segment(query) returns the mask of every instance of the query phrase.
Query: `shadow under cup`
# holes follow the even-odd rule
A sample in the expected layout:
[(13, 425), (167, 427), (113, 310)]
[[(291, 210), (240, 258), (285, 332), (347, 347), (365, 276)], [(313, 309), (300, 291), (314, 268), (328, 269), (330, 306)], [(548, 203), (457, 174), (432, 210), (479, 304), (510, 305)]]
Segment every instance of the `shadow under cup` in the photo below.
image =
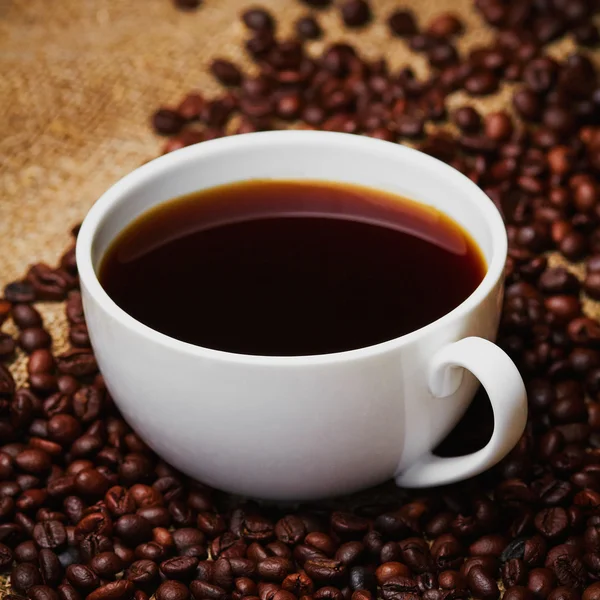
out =
[[(84, 305), (92, 343), (108, 388), (125, 418), (159, 455), (185, 473), (216, 488), (253, 497), (277, 500), (303, 500), (338, 495), (377, 485), (399, 473), (438, 444), (462, 417), (479, 384), (466, 370), (459, 390), (449, 398), (433, 398), (427, 384), (427, 367), (432, 356), (444, 346), (468, 336), (494, 340), (500, 315), (502, 274), (506, 253), (506, 235), (498, 211), (477, 186), (445, 164), (407, 148), (357, 136), (316, 132), (270, 132), (216, 140), (167, 155), (140, 168), (112, 187), (91, 210), (81, 229), (77, 250)], [(151, 330), (120, 309), (101, 286), (96, 273), (111, 243), (128, 224), (157, 204), (204, 189), (255, 179), (327, 181), (376, 188), (438, 209), (470, 234), (488, 266), (480, 286), (460, 305), (440, 319), (402, 337), (357, 350), (312, 356), (257, 356), (222, 352), (188, 344)]]

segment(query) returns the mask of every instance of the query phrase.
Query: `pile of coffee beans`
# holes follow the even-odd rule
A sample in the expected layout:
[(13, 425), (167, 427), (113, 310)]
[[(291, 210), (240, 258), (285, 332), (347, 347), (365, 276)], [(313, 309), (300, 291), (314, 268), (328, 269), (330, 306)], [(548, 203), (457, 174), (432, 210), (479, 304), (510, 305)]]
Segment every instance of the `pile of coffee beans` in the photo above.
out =
[[(420, 80), (409, 67), (393, 72), (383, 60), (367, 62), (351, 44), (336, 44), (311, 57), (302, 41), (321, 35), (317, 9), (332, 4), (327, 0), (304, 0), (314, 11), (296, 24), (298, 39), (278, 40), (274, 17), (256, 6), (241, 15), (248, 32), (246, 49), (260, 73), (251, 77), (227, 60), (214, 60), (210, 71), (228, 89), (212, 100), (192, 92), (176, 107), (157, 110), (152, 121), (157, 133), (169, 136), (164, 151), (227, 135), (292, 126), (362, 134), (394, 142), (407, 140), (458, 169), (482, 187), (503, 213), (509, 237), (505, 298), (499, 342), (517, 364), (528, 387), (530, 413), (527, 428), (518, 445), (499, 465), (476, 479), (440, 489), (409, 493), (383, 488), (349, 499), (285, 509), (237, 500), (186, 478), (155, 456), (121, 418), (98, 372), (82, 312), (73, 248), (67, 251), (56, 267), (34, 264), (22, 280), (7, 285), (0, 303), (0, 323), (11, 318), (19, 335), (0, 334), (0, 418), (0, 571), (10, 572), (13, 600), (146, 600), (153, 595), (159, 600), (450, 600), (465, 598), (520, 600), (600, 600), (600, 323), (583, 312), (585, 298), (600, 300), (600, 91), (597, 69), (582, 50), (559, 61), (549, 56), (544, 45), (566, 33), (582, 44), (595, 44), (599, 35), (591, 20), (598, 3), (582, 0), (478, 0), (476, 6), (498, 33), (492, 44), (461, 56), (454, 43), (465, 27), (453, 14), (442, 14), (422, 27), (408, 10), (378, 16), (366, 0), (347, 0), (338, 4), (342, 20), (352, 28), (379, 18), (388, 19), (390, 37), (401, 39), (426, 56), (432, 68), (430, 77)], [(518, 82), (509, 110), (483, 115), (469, 104), (447, 112), (446, 97), (459, 88), (471, 95), (491, 94), (505, 81)], [(36, 301), (64, 302), (72, 349), (53, 355), (50, 337)], [(468, 451), (485, 443), (481, 421), (465, 419), (454, 451)], [(28, 385), (18, 389), (7, 366), (18, 347), (28, 355)], [(581, 278), (548, 259), (549, 250), (583, 266)], [(431, 132), (431, 124), (450, 121), (453, 127)]]

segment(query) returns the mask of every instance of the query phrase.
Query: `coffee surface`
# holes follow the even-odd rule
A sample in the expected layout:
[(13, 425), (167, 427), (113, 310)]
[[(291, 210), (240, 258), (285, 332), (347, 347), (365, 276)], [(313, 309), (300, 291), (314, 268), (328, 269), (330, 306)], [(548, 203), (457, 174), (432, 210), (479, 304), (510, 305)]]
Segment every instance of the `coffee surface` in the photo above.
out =
[(439, 211), (388, 193), (352, 185), (321, 182), (258, 180), (218, 187), (166, 202), (141, 215), (118, 236), (106, 252), (99, 269), (100, 281), (115, 303), (137, 320), (169, 336), (204, 347), (243, 354), (282, 356), (323, 354), (351, 350), (387, 341), (425, 326), (455, 308), (473, 292), (485, 274), (485, 263), (478, 248), (467, 233)]

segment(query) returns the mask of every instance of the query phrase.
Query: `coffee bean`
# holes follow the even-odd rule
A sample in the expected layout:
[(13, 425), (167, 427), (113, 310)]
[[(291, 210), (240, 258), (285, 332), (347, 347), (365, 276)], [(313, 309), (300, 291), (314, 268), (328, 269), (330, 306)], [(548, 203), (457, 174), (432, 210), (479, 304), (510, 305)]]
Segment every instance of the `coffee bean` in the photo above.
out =
[(4, 360), (8, 359), (13, 356), (16, 348), (16, 343), (11, 335), (0, 332), (0, 360)]
[(101, 552), (93, 557), (90, 563), (90, 568), (99, 576), (106, 579), (112, 578), (124, 568), (124, 563), (115, 552)]
[(86, 566), (81, 564), (72, 564), (66, 568), (66, 576), (70, 583), (76, 588), (85, 591), (90, 591), (98, 587), (100, 583), (100, 581), (96, 573)]
[(64, 374), (71, 375), (78, 377), (93, 375), (97, 372), (97, 366), (95, 358), (91, 351), (80, 349), (72, 349), (56, 357), (58, 371)]
[(494, 578), (488, 574), (479, 566), (476, 566), (469, 570), (467, 577), (467, 585), (474, 597), (484, 600), (496, 600), (499, 596), (499, 591), (498, 586)]
[(4, 287), (4, 298), (9, 302), (14, 304), (25, 303), (31, 303), (36, 299), (35, 292), (32, 284), (27, 281), (16, 281), (8, 284)]
[(341, 12), (342, 18), (346, 26), (352, 28), (361, 27), (367, 24), (372, 18), (370, 6), (367, 0), (345, 0), (341, 5)]
[(268, 557), (257, 564), (257, 571), (260, 577), (264, 578), (270, 581), (282, 582), (289, 573), (293, 572), (293, 563), (287, 559), (279, 557)]
[(110, 582), (99, 587), (86, 596), (86, 600), (124, 600), (132, 597), (134, 590), (133, 585), (130, 581), (122, 580)]
[(334, 557), (336, 559), (348, 566), (355, 564), (360, 561), (365, 551), (364, 545), (361, 542), (356, 541), (352, 542), (347, 542), (341, 545), (336, 551)]
[(516, 586), (521, 586), (527, 584), (527, 569), (524, 562), (521, 558), (511, 558), (505, 562), (502, 568), (502, 578), (505, 588)]
[(5, 572), (11, 568), (13, 561), (13, 553), (9, 547), (4, 544), (0, 544), (0, 573)]
[(310, 40), (319, 39), (322, 35), (322, 30), (317, 21), (311, 16), (307, 16), (299, 19), (296, 23), (296, 33), (300, 38)]
[(217, 59), (212, 62), (210, 69), (215, 78), (221, 83), (226, 86), (239, 86), (241, 82), (242, 78), (240, 70), (232, 62), (221, 59)]
[(346, 574), (346, 566), (339, 561), (323, 558), (314, 558), (307, 560), (304, 564), (304, 569), (308, 575), (310, 577), (317, 582), (324, 582), (335, 581), (343, 578)]
[(305, 536), (306, 530), (303, 521), (298, 517), (294, 515), (288, 515), (278, 521), (275, 527), (275, 534), (279, 540), (287, 544), (296, 544)]
[(537, 530), (545, 537), (549, 539), (553, 539), (560, 538), (564, 533), (568, 526), (568, 517), (566, 511), (560, 507), (554, 507), (541, 510), (537, 514), (535, 518), (535, 525)]
[(492, 534), (481, 537), (470, 545), (469, 552), (472, 556), (485, 556), (489, 555), (494, 556), (500, 556), (507, 545), (507, 541), (504, 536), (497, 534)]
[(125, 514), (114, 523), (115, 531), (120, 538), (132, 545), (136, 545), (150, 539), (152, 534), (152, 526), (148, 521), (139, 515), (131, 514)]
[(31, 587), (43, 584), (42, 578), (38, 568), (34, 564), (28, 563), (20, 563), (13, 567), (10, 576), (10, 583), (13, 590), (19, 594), (25, 595)]
[(156, 592), (156, 600), (187, 600), (190, 596), (190, 591), (185, 585), (177, 581), (168, 581), (161, 583)]
[(399, 562), (385, 562), (378, 567), (375, 573), (376, 578), (379, 585), (383, 585), (388, 580), (397, 577), (410, 577), (410, 571), (407, 566)]
[(503, 141), (509, 139), (513, 131), (513, 125), (510, 116), (505, 112), (497, 112), (488, 114), (485, 119), (485, 133), (488, 138), (497, 141)]
[(46, 472), (50, 469), (52, 464), (50, 456), (44, 451), (36, 449), (25, 449), (18, 453), (15, 459), (15, 462), (18, 467), (25, 472), (37, 474)]
[(256, 31), (272, 31), (274, 28), (274, 22), (272, 17), (266, 10), (258, 8), (250, 9), (243, 13), (242, 17), (243, 21), (247, 28)]
[(197, 600), (205, 599), (212, 600), (224, 600), (227, 596), (226, 590), (218, 586), (202, 580), (196, 579), (190, 583), (190, 590), (193, 596)]
[(177, 111), (166, 108), (161, 108), (153, 115), (152, 122), (155, 132), (161, 135), (172, 135), (178, 133), (182, 128), (184, 124), (184, 119)]
[(161, 563), (160, 570), (165, 577), (169, 579), (181, 580), (185, 580), (192, 577), (198, 564), (198, 559), (193, 557), (185, 556), (172, 558)]
[(128, 567), (125, 573), (125, 578), (141, 588), (156, 581), (159, 577), (159, 568), (153, 561), (141, 559), (134, 562)]
[(494, 73), (490, 70), (478, 69), (466, 78), (464, 85), (466, 91), (475, 96), (486, 95), (493, 93), (498, 89), (498, 80)]
[(475, 109), (469, 106), (463, 106), (452, 113), (452, 119), (455, 125), (462, 131), (466, 133), (475, 133), (481, 128), (482, 122), (481, 116), (479, 114)]
[(600, 582), (596, 582), (587, 587), (584, 591), (582, 596), (582, 600), (598, 600), (600, 597)]
[(457, 35), (462, 32), (463, 28), (461, 21), (454, 14), (448, 13), (442, 13), (430, 21), (426, 29), (427, 33), (436, 37), (443, 38), (451, 37)]
[(413, 13), (408, 10), (396, 10), (388, 17), (388, 24), (393, 34), (399, 37), (408, 37), (416, 34), (418, 30), (416, 22)]
[(57, 585), (60, 581), (63, 575), (63, 568), (57, 555), (52, 550), (46, 549), (40, 549), (38, 556), (39, 567), (44, 583), (52, 586)]
[(35, 525), (33, 532), (33, 536), (35, 541), (40, 548), (51, 549), (57, 549), (63, 547), (67, 541), (67, 534), (64, 526), (60, 521), (54, 520), (50, 520), (48, 521), (43, 521)]
[(554, 585), (554, 576), (551, 570), (544, 568), (537, 568), (530, 571), (528, 578), (527, 587), (536, 597), (544, 599), (548, 596)]
[(417, 596), (419, 590), (416, 580), (408, 577), (395, 577), (387, 580), (381, 587), (384, 600), (394, 600), (398, 598), (403, 598), (407, 595), (411, 594)]
[(552, 590), (548, 596), (548, 600), (579, 600), (580, 595), (577, 591), (570, 588), (565, 587), (561, 586), (556, 588)]
[(312, 580), (303, 570), (299, 572), (288, 575), (282, 582), (282, 588), (287, 591), (293, 593), (298, 596), (309, 595), (313, 593), (314, 589), (314, 584)]
[(328, 557), (332, 557), (336, 550), (336, 544), (332, 538), (332, 537), (322, 532), (309, 532), (304, 539), (304, 543), (318, 550)]
[(59, 600), (59, 596), (57, 592), (50, 587), (46, 585), (37, 585), (30, 587), (27, 593), (29, 600)]
[(512, 586), (514, 587), (507, 588), (503, 596), (503, 599), (510, 600), (534, 600), (535, 596), (529, 589), (523, 586)]
[(26, 352), (30, 354), (38, 349), (49, 348), (52, 342), (50, 335), (43, 329), (39, 327), (35, 328), (30, 328), (22, 330), (18, 338), (19, 346)]

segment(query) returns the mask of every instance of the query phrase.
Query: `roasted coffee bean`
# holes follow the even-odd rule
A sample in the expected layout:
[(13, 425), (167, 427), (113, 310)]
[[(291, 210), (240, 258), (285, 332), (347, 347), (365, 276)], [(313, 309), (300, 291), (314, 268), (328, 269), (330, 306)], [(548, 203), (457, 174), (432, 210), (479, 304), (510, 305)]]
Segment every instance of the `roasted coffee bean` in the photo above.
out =
[(462, 131), (466, 133), (475, 133), (482, 127), (482, 119), (478, 112), (473, 108), (469, 106), (463, 106), (452, 113), (452, 120), (457, 127)]
[(132, 597), (134, 590), (133, 584), (129, 581), (125, 580), (119, 580), (117, 581), (110, 582), (97, 588), (86, 597), (86, 600), (124, 600)]
[(505, 588), (516, 586), (521, 586), (527, 584), (527, 569), (524, 562), (521, 558), (512, 558), (505, 562), (502, 568), (502, 578)]
[(506, 538), (504, 536), (497, 534), (492, 534), (481, 537), (470, 545), (469, 552), (472, 556), (501, 556), (506, 546), (507, 542)]
[(57, 555), (52, 551), (48, 549), (43, 549), (39, 551), (38, 558), (39, 567), (44, 584), (53, 586), (58, 584), (62, 578), (63, 574), (63, 567)]
[[(589, 586), (585, 589), (582, 596), (582, 600), (597, 600), (600, 596), (600, 582), (595, 582)], [(551, 593), (554, 593), (558, 590), (555, 590)], [(571, 590), (571, 594), (573, 594), (573, 590)], [(569, 588), (566, 589), (569, 590)]]
[(499, 596), (499, 591), (498, 586), (494, 578), (485, 572), (483, 568), (479, 566), (474, 566), (469, 572), (467, 576), (467, 585), (474, 597), (484, 600), (496, 600)]
[(560, 507), (542, 509), (535, 517), (535, 524), (536, 528), (542, 535), (548, 539), (557, 539), (564, 535), (569, 523), (568, 515), (564, 509)]
[(212, 62), (210, 69), (215, 78), (221, 83), (226, 86), (239, 86), (242, 80), (242, 76), (240, 71), (235, 64), (229, 61), (221, 59), (217, 59)]
[(33, 285), (27, 281), (15, 281), (6, 285), (4, 289), (4, 298), (9, 302), (14, 304), (23, 303), (32, 303), (36, 298), (35, 291)]
[(288, 575), (282, 582), (282, 588), (287, 591), (291, 592), (300, 597), (301, 596), (313, 594), (314, 589), (314, 584), (312, 580), (303, 570), (299, 572)]
[(19, 346), (26, 352), (30, 354), (38, 349), (50, 347), (52, 340), (49, 334), (45, 330), (40, 327), (35, 328), (30, 328), (22, 330), (18, 338)]
[(12, 567), (13, 559), (13, 553), (9, 547), (4, 544), (0, 544), (0, 574), (8, 570)]
[(287, 544), (291, 544), (292, 545), (297, 543), (304, 538), (306, 531), (303, 521), (298, 517), (294, 515), (288, 515), (277, 521), (275, 528), (275, 534), (279, 540)]
[(523, 586), (512, 586), (514, 587), (507, 588), (504, 593), (503, 599), (510, 600), (534, 600), (535, 597), (531, 591), (527, 588)]
[(158, 588), (155, 595), (157, 600), (187, 600), (190, 596), (190, 591), (187, 586), (177, 581), (164, 581)]
[(97, 366), (95, 358), (91, 351), (80, 349), (72, 349), (56, 357), (57, 369), (61, 373), (78, 377), (93, 375), (97, 372)]
[(403, 598), (405, 594), (410, 594), (417, 595), (419, 590), (416, 580), (408, 577), (396, 577), (387, 580), (381, 587), (382, 593), (384, 600), (394, 600), (397, 598)]
[(348, 566), (355, 564), (360, 561), (365, 551), (364, 545), (361, 542), (356, 541), (352, 542), (347, 542), (341, 545), (336, 551), (334, 557), (336, 559)]
[(416, 22), (413, 13), (407, 10), (396, 10), (389, 16), (388, 21), (389, 26), (393, 34), (399, 37), (408, 37), (416, 34), (418, 30)]
[(330, 557), (336, 552), (336, 545), (332, 537), (322, 532), (309, 532), (304, 539), (304, 543), (320, 551), (324, 554)]
[(133, 583), (137, 586), (142, 588), (158, 580), (159, 576), (159, 569), (155, 562), (142, 559), (134, 562), (129, 566), (125, 572), (125, 578)]
[(153, 115), (152, 122), (155, 132), (161, 135), (172, 135), (178, 133), (182, 128), (184, 124), (184, 119), (177, 111), (166, 108), (161, 108)]
[(190, 590), (193, 596), (197, 600), (205, 599), (212, 600), (224, 600), (227, 596), (227, 592), (222, 588), (209, 582), (196, 579), (190, 583)]
[(39, 570), (36, 565), (29, 563), (20, 563), (13, 568), (10, 575), (10, 583), (13, 590), (19, 594), (26, 595), (30, 588), (36, 585), (42, 585), (43, 581)]
[(95, 572), (90, 568), (81, 564), (72, 564), (66, 568), (66, 576), (70, 583), (76, 588), (85, 591), (90, 591), (98, 587), (101, 582)]
[(14, 339), (11, 335), (0, 332), (0, 360), (5, 360), (13, 356), (16, 348), (16, 343)]
[(551, 570), (544, 568), (537, 568), (530, 571), (528, 578), (527, 587), (536, 597), (546, 599), (554, 585), (555, 578)]
[(346, 566), (340, 561), (323, 558), (314, 558), (307, 560), (304, 564), (304, 569), (309, 576), (315, 581), (320, 583), (324, 582), (335, 581), (343, 578), (346, 574)]
[(59, 596), (57, 592), (49, 586), (45, 585), (37, 585), (30, 587), (27, 593), (29, 600), (59, 600)]
[(256, 31), (262, 31), (266, 30), (270, 31), (274, 29), (274, 21), (270, 14), (266, 10), (258, 8), (250, 9), (243, 13), (242, 17), (243, 21), (247, 28)]
[(33, 536), (35, 541), (40, 548), (53, 549), (58, 549), (64, 546), (67, 542), (67, 534), (64, 526), (60, 521), (52, 520), (47, 521), (43, 521), (36, 524), (33, 531)]
[[(257, 564), (257, 571), (260, 577), (271, 581), (282, 582), (289, 573), (293, 572), (293, 563), (287, 559), (279, 557), (268, 557)], [(307, 567), (305, 563), (305, 571)]]
[(467, 77), (464, 83), (464, 87), (470, 94), (475, 96), (486, 95), (493, 93), (498, 89), (498, 80), (495, 74), (490, 70), (479, 69), (474, 71), (473, 73)]
[(344, 0), (340, 7), (342, 18), (346, 26), (352, 28), (361, 27), (367, 24), (372, 19), (371, 10), (367, 0)]
[(90, 562), (90, 568), (99, 576), (105, 579), (111, 579), (124, 568), (124, 563), (115, 552), (101, 552), (93, 557)]
[(175, 557), (161, 563), (160, 568), (161, 573), (168, 579), (182, 580), (191, 579), (195, 571), (198, 564), (198, 559), (193, 557), (185, 556), (180, 557)]
[(301, 17), (297, 22), (295, 27), (297, 35), (301, 38), (309, 40), (317, 39), (322, 36), (322, 30), (315, 18), (311, 16)]
[(378, 567), (375, 573), (377, 581), (380, 586), (384, 584), (388, 580), (397, 577), (410, 577), (410, 569), (405, 565), (399, 562), (385, 562)]

